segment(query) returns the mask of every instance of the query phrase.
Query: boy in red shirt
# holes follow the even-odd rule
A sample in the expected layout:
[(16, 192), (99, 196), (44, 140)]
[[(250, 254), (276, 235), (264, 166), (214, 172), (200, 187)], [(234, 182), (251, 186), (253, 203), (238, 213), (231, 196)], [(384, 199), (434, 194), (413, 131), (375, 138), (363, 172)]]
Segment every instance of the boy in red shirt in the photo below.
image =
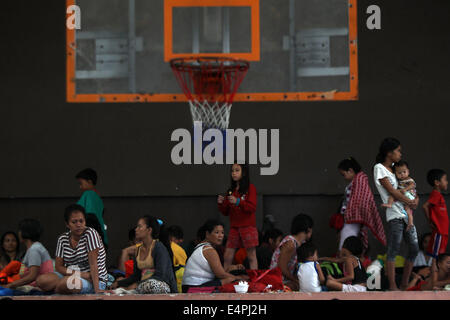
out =
[(447, 175), (442, 169), (431, 169), (427, 175), (427, 181), (433, 188), (428, 200), (423, 206), (427, 218), (430, 224), (432, 231), (432, 236), (427, 249), (425, 252), (433, 258), (432, 265), (432, 272), (436, 267), (436, 260), (439, 254), (446, 252), (447, 242), (448, 242), (449, 220), (446, 204), (443, 196), (441, 192), (446, 191), (448, 186)]

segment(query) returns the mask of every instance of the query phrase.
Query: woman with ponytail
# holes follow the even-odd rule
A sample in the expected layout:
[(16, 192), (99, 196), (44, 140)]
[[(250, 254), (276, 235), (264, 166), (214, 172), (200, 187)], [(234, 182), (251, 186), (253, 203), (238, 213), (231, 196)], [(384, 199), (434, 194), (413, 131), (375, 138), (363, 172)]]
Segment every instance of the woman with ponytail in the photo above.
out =
[(137, 226), (135, 230), (137, 241), (141, 242), (141, 245), (137, 246), (134, 261), (134, 268), (133, 273), (130, 277), (123, 280), (117, 281), (112, 285), (112, 289), (119, 287), (129, 289), (136, 289), (137, 293), (142, 294), (159, 294), (178, 293), (172, 261), (173, 257), (168, 232), (166, 231), (162, 221), (151, 216), (144, 216), (138, 220)]
[(404, 203), (411, 208), (416, 208), (419, 200), (417, 196), (414, 200), (411, 200), (398, 189), (398, 182), (393, 169), (393, 164), (400, 161), (402, 156), (400, 142), (394, 138), (385, 138), (380, 145), (374, 168), (374, 175), (375, 183), (383, 203), (387, 203), (390, 195), (396, 200), (391, 207), (386, 209), (386, 217), (388, 225), (387, 242), (387, 258), (386, 267), (390, 290), (397, 291), (398, 289), (395, 279), (395, 258), (399, 252), (403, 239), (408, 247), (408, 253), (406, 259), (402, 278), (401, 289), (406, 290), (415, 259), (419, 251), (417, 232), (415, 226), (408, 227), (407, 214), (404, 207)]
[(339, 252), (345, 240), (351, 236), (356, 236), (361, 238), (364, 248), (368, 248), (368, 230), (369, 228), (377, 240), (386, 246), (386, 240), (383, 225), (374, 200), (373, 194), (370, 188), (367, 175), (362, 170), (361, 166), (352, 156), (341, 161), (337, 167), (340, 173), (348, 183), (345, 189), (345, 193), (340, 212), (343, 216), (344, 222), (343, 227), (340, 232)]

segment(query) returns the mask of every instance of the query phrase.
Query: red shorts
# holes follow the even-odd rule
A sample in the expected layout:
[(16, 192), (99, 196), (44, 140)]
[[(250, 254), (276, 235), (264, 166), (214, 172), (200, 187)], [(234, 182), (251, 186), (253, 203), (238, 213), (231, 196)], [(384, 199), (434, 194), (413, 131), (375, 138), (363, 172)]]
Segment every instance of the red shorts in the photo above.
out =
[(250, 248), (258, 246), (258, 230), (252, 226), (247, 227), (231, 227), (228, 236), (226, 247), (229, 248)]
[(425, 252), (430, 256), (434, 258), (437, 258), (439, 254), (445, 253), (446, 251), (448, 240), (448, 235), (442, 235), (438, 233), (435, 231), (433, 231), (431, 237), (428, 247)]

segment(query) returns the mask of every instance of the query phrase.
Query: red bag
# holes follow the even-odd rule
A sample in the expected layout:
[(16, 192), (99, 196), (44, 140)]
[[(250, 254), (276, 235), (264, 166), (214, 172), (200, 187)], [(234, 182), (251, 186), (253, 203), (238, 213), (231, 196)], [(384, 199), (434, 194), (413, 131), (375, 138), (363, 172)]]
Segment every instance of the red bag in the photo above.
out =
[(271, 290), (283, 290), (282, 271), (278, 266), (277, 268), (265, 270), (246, 270), (250, 278), (249, 283), (259, 283), (265, 285), (264, 289), (268, 285), (272, 286)]
[(344, 224), (344, 219), (343, 215), (339, 213), (336, 213), (332, 215), (330, 219), (329, 224), (330, 227), (335, 229), (338, 231), (342, 229)]
[[(272, 286), (270, 290), (275, 291), (284, 289), (282, 278), (282, 274), (281, 269), (277, 267), (277, 268), (265, 270), (247, 270), (247, 273), (250, 278), (248, 282), (249, 285), (248, 292), (252, 293), (255, 292), (265, 292), (268, 285)], [(235, 282), (224, 285), (218, 288), (221, 293), (235, 293), (234, 285), (240, 281), (235, 281)]]
[(132, 260), (127, 260), (124, 265), (125, 265), (125, 269), (126, 273), (125, 274), (125, 278), (126, 278), (130, 277), (133, 273), (134, 269), (134, 261)]
[(264, 292), (267, 286), (268, 285), (266, 285), (262, 283), (254, 282), (250, 282), (249, 285), (248, 292), (253, 293)]
[(0, 271), (0, 284), (8, 284), (20, 279), (20, 275), (19, 274), (21, 266), (21, 262), (13, 260), (6, 267)]
[(224, 293), (235, 293), (235, 290), (234, 285), (239, 283), (237, 282), (232, 282), (234, 283), (229, 283), (221, 286), (218, 288), (219, 292)]

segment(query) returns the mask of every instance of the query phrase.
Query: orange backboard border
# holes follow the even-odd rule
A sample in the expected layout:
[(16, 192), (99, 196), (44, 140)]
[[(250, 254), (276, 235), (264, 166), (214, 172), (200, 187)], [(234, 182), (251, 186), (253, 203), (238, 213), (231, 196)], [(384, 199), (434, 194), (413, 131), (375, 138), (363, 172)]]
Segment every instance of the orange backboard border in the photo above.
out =
[[(358, 58), (357, 35), (357, 0), (349, 0), (349, 47), (350, 91), (310, 92), (236, 93), (234, 101), (339, 101), (358, 100), (359, 96), (358, 87)], [(70, 103), (122, 102), (187, 102), (185, 95), (180, 93), (172, 94), (168, 93), (164, 94), (76, 94), (75, 73), (76, 67), (75, 56), (76, 44), (75, 29), (71, 30), (66, 27), (66, 100)], [(168, 23), (171, 19), (173, 7), (180, 6), (251, 6), (252, 18), (252, 53), (232, 53), (232, 57), (253, 61), (259, 61), (260, 55), (259, 12), (259, 0), (165, 0), (164, 21), (165, 26), (164, 31), (165, 40), (172, 39), (172, 22), (168, 28)], [(169, 43), (165, 42), (165, 61), (178, 57), (187, 55), (181, 54), (172, 54), (171, 40)], [(230, 56), (230, 54), (201, 54), (201, 56)], [(67, 7), (76, 4), (76, 0), (66, 0)]]
[[(237, 59), (241, 59), (249, 61), (260, 61), (260, 24), (259, 19), (260, 15), (259, 10), (259, 0), (164, 0), (164, 58), (165, 62), (169, 62), (172, 59), (186, 57), (228, 57)], [(197, 54), (189, 53), (173, 53), (173, 9), (176, 7), (213, 7), (211, 6), (219, 7), (223, 6), (230, 7), (250, 7), (251, 11), (251, 53), (240, 53), (236, 52), (230, 53), (201, 53)]]

